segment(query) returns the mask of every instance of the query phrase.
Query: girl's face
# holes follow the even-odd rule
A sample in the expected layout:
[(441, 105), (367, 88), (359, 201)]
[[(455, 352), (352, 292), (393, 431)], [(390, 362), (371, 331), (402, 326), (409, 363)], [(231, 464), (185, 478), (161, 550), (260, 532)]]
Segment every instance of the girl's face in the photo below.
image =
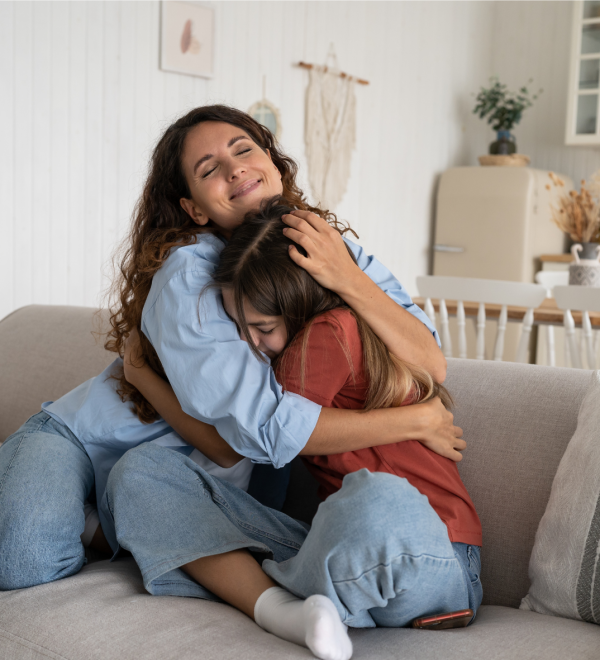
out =
[[(268, 316), (261, 314), (251, 305), (244, 300), (244, 313), (252, 339), (257, 349), (272, 359), (279, 355), (284, 349), (287, 343), (287, 330), (282, 316)], [(233, 294), (231, 290), (223, 288), (222, 293), (224, 307), (227, 314), (236, 324), (239, 330), (240, 326)], [(240, 333), (241, 338), (245, 341), (245, 337)]]
[(272, 161), (269, 153), (262, 150), (248, 135), (244, 130), (228, 123), (207, 121), (191, 129), (185, 140), (182, 158), (182, 166), (191, 194), (191, 199), (182, 198), (179, 203), (198, 225), (206, 225), (211, 219), (227, 238), (240, 223), (247, 212), (258, 208), (262, 200), (283, 193), (281, 174)]

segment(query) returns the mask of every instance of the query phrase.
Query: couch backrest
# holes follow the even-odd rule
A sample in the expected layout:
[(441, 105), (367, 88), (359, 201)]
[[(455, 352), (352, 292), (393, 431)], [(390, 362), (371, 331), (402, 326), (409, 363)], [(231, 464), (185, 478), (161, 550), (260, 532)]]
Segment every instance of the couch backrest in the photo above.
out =
[(96, 309), (84, 307), (31, 305), (17, 310), (0, 321), (0, 443), (15, 431), (32, 415), (40, 411), (40, 406), (44, 401), (55, 400), (81, 383), (101, 372), (115, 358), (115, 354), (104, 351), (102, 338), (98, 338), (92, 333), (106, 328), (106, 314), (98, 314)]
[(552, 482), (561, 458), (576, 428), (578, 411), (591, 379), (591, 371), (487, 361), (450, 359), (446, 384), (455, 399), (455, 423), (463, 429), (468, 446), (459, 465), (459, 472), (474, 502), (483, 526), (482, 579), (484, 590), (484, 603), (517, 607), (529, 589), (528, 566), (537, 528), (549, 498)]

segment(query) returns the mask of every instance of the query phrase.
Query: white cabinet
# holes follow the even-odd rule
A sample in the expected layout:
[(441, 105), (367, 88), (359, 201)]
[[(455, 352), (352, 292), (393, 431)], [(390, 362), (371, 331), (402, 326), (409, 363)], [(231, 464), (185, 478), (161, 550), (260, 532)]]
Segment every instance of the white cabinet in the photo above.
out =
[(573, 3), (573, 22), (571, 44), (571, 56), (567, 116), (566, 145), (600, 145), (600, 1), (596, 0), (582, 2), (578, 1)]

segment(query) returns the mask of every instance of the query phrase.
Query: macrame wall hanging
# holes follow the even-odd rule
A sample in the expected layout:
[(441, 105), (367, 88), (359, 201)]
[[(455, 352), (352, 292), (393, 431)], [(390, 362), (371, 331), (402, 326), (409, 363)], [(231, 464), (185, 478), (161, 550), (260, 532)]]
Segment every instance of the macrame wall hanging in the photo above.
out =
[(345, 194), (350, 174), (351, 157), (356, 143), (356, 108), (355, 83), (368, 84), (368, 81), (355, 78), (344, 73), (339, 68), (332, 44), (327, 57), (326, 64), (322, 66), (300, 62), (299, 66), (309, 69), (309, 83), (306, 95), (306, 108), (305, 141), (309, 180), (315, 202), (325, 209), (334, 210)]

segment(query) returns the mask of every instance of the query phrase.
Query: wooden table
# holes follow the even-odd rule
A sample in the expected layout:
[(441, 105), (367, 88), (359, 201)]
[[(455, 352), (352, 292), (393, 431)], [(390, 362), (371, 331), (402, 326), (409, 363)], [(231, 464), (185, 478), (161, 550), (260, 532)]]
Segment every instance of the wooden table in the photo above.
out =
[[(540, 306), (534, 310), (534, 324), (563, 326), (563, 311), (557, 308), (554, 298), (547, 298)], [(509, 320), (522, 321), (526, 312), (526, 307), (508, 306), (507, 313)], [(501, 305), (485, 304), (486, 318), (491, 319), (499, 318)], [(477, 317), (479, 303), (464, 302), (465, 315), (469, 317)], [(590, 312), (591, 325), (595, 329), (600, 329), (600, 313)], [(450, 316), (455, 316), (457, 312), (457, 302), (446, 300), (446, 307)], [(581, 326), (582, 316), (580, 312), (572, 311), (573, 318), (577, 326)], [(424, 310), (425, 298), (415, 297), (412, 301)], [(432, 300), (435, 311), (439, 313), (439, 304), (438, 300)]]
[(563, 254), (551, 254), (541, 255), (539, 258), (540, 262), (545, 263), (562, 263), (569, 264), (573, 262), (574, 258), (570, 253), (565, 253)]

